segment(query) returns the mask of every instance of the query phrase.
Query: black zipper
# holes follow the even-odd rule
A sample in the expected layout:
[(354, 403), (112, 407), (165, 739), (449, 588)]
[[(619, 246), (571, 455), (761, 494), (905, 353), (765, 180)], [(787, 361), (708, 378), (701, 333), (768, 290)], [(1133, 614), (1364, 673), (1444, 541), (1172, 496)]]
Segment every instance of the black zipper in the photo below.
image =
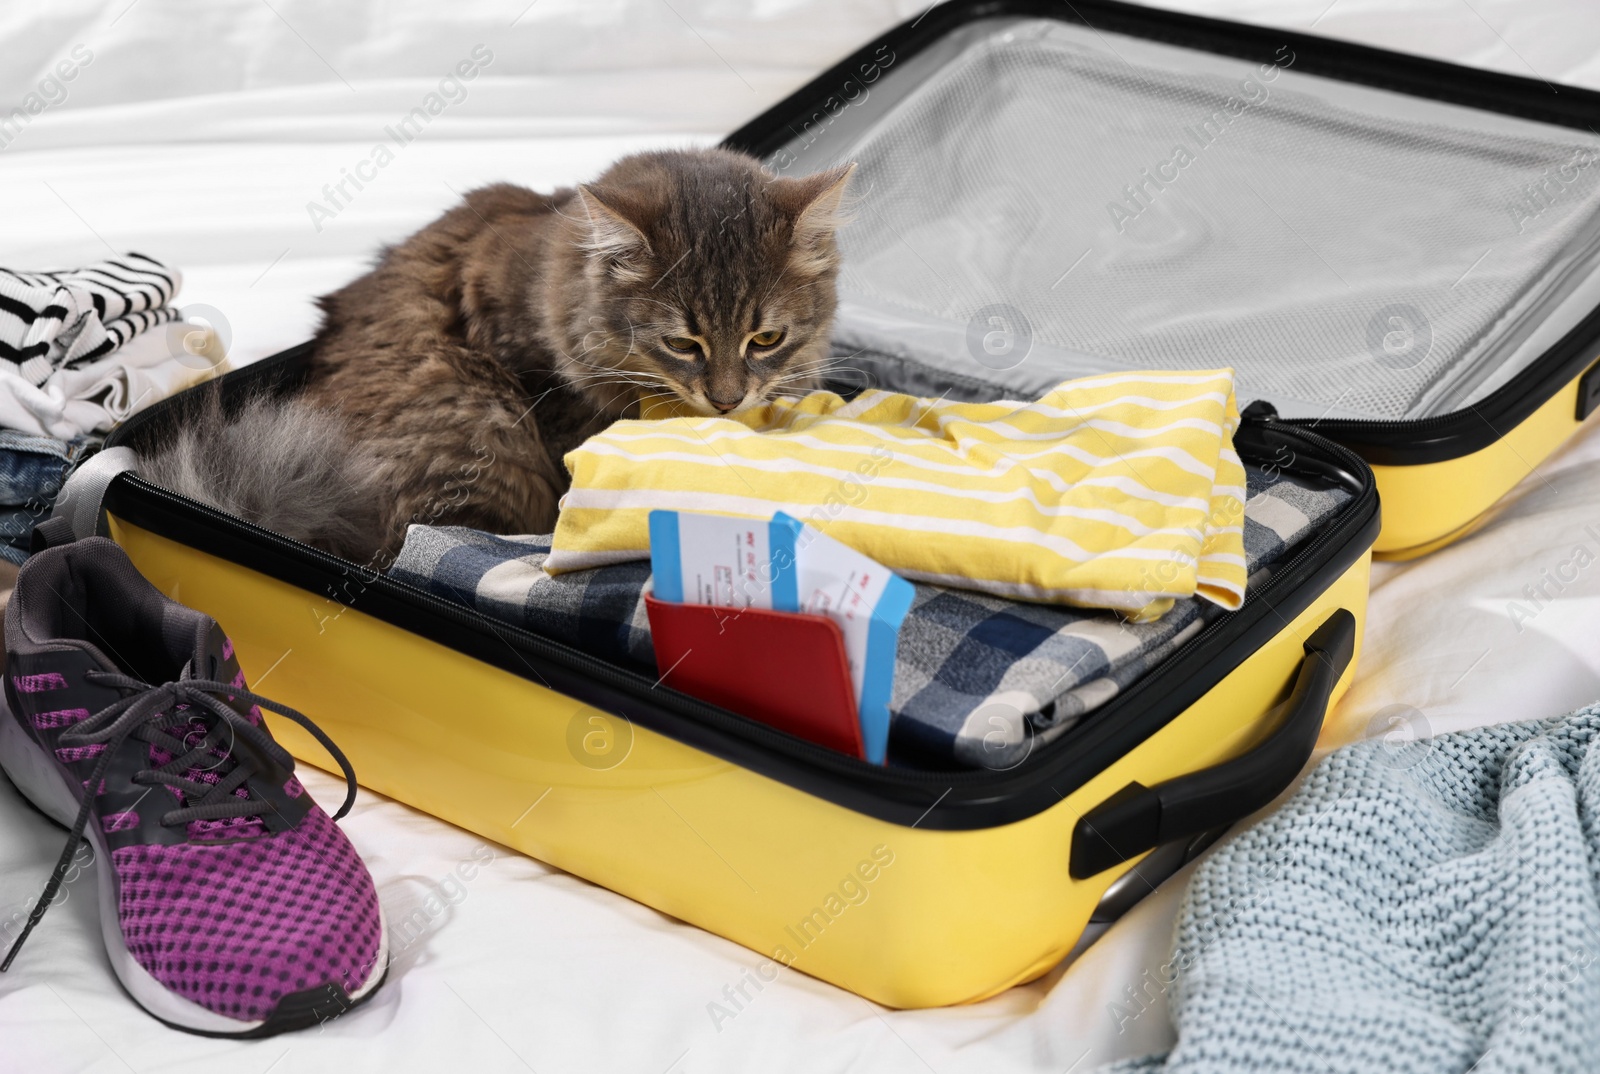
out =
[(883, 33), (729, 135), (723, 143), (764, 158), (800, 133), (789, 124), (807, 120), (830, 96), (848, 92), (845, 82), (863, 80), (862, 65), (885, 67), (879, 53), (888, 48), (895, 64), (970, 22), (997, 17), (1043, 17), (1084, 26), (1096, 32), (1112, 32), (1269, 65), (1280, 60), (1280, 48), (1291, 51), (1295, 70), (1376, 88), (1584, 131), (1600, 126), (1600, 92), (1564, 84), (1557, 88), (1544, 80), (1463, 66), (1441, 60), (1274, 27), (1256, 25), (1109, 0), (947, 0)]
[[(1461, 457), (1491, 446), (1513, 430), (1573, 379), (1600, 368), (1600, 309), (1596, 309), (1511, 381), (1465, 409), (1431, 417), (1407, 420), (1338, 419), (1284, 419), (1286, 423), (1310, 429), (1314, 427), (1378, 465), (1421, 465)], [(1571, 418), (1578, 422), (1588, 415), (1581, 397)]]

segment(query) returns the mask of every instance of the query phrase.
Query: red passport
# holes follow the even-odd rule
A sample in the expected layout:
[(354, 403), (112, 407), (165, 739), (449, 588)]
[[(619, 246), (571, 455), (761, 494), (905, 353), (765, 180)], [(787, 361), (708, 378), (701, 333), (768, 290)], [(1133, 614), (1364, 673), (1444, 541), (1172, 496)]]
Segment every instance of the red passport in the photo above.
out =
[(664, 685), (799, 737), (860, 758), (866, 756), (842, 633), (832, 620), (815, 615), (664, 602), (645, 596), (657, 663)]

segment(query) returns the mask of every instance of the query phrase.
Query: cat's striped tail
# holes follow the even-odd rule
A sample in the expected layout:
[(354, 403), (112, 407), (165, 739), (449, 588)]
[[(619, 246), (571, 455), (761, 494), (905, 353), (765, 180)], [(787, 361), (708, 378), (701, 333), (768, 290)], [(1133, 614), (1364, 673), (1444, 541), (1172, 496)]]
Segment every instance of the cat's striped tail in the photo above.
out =
[(155, 484), (282, 535), (364, 565), (380, 567), (382, 488), (378, 461), (355, 440), (339, 414), (287, 397), (260, 395), (224, 409), (217, 392), (209, 392), (189, 410), (176, 416), (167, 435), (140, 456), (139, 476)]

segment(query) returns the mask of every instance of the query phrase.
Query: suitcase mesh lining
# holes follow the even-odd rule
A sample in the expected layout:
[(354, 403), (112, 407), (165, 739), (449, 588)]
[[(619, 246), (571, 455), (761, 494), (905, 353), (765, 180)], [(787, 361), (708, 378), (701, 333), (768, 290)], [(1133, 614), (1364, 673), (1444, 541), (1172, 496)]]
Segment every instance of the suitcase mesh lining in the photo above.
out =
[[(874, 350), (887, 334), (921, 358), (1020, 392), (1033, 392), (1065, 376), (1125, 368), (1238, 368), (1241, 399), (1268, 398), (1290, 412), (1398, 419), (1457, 409), (1487, 380), (1503, 380), (1517, 342), (1593, 267), (1600, 189), (1596, 139), (1528, 122), (1525, 134), (1503, 121), (1477, 128), (1427, 113), (1398, 114), (1331, 101), (1326, 81), (1285, 69), (1265, 83), (1252, 63), (1200, 54), (1176, 69), (1151, 62), (1150, 54), (1079, 27), (1042, 20), (995, 25), (852, 135), (805, 144), (802, 172), (851, 158), (860, 163), (853, 220), (842, 233), (840, 348)], [(1014, 370), (976, 361), (966, 328), (976, 312), (996, 303), (1019, 310), (1031, 326), (1031, 352)], [(1528, 187), (1549, 173), (1545, 205), (1529, 200)]]

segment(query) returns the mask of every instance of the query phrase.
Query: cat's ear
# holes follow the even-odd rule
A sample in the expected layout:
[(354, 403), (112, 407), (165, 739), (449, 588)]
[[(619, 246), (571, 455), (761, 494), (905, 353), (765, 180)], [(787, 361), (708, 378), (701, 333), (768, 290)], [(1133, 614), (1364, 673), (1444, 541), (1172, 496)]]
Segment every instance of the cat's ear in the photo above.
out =
[(645, 217), (642, 209), (617, 194), (585, 185), (578, 187), (578, 199), (588, 227), (588, 236), (581, 245), (593, 263), (620, 278), (637, 280), (643, 278), (643, 262), (651, 253), (650, 243), (639, 221)]
[(778, 179), (778, 184), (788, 184), (781, 192), (793, 216), (791, 267), (803, 273), (819, 274), (834, 268), (837, 257), (832, 241), (834, 234), (844, 222), (843, 203), (848, 183), (857, 165), (853, 162), (800, 179)]

